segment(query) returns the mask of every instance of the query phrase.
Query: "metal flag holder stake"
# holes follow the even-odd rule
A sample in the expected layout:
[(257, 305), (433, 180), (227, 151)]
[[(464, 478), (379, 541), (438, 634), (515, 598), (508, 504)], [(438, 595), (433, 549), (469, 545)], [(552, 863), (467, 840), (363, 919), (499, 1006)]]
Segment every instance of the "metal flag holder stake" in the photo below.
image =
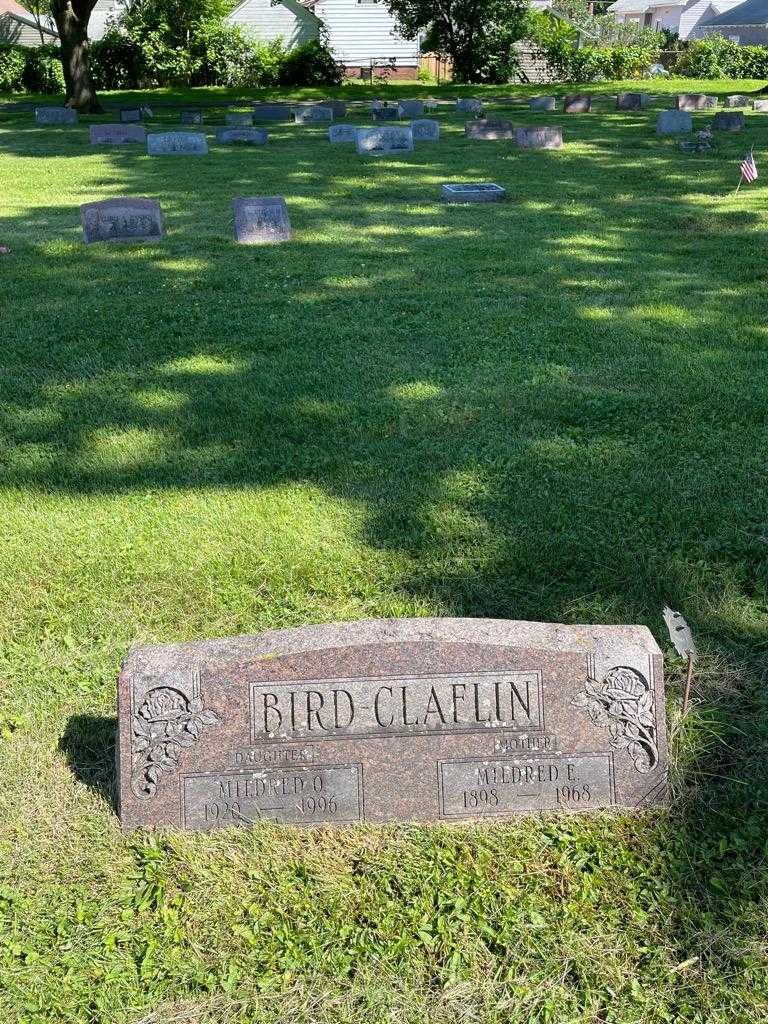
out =
[(663, 616), (669, 632), (671, 640), (678, 654), (682, 657), (687, 657), (687, 667), (681, 712), (681, 719), (688, 713), (693, 676), (693, 665), (696, 654), (696, 648), (690, 627), (681, 613), (673, 610), (668, 605), (663, 610)]

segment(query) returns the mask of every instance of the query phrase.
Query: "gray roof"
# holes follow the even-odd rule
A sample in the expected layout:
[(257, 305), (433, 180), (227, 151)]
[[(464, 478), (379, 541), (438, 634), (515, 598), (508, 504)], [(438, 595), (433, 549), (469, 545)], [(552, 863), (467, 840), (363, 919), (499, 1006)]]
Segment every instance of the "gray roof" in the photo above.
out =
[(768, 0), (745, 0), (745, 2), (717, 16), (703, 20), (698, 27), (737, 26), (751, 25), (764, 26), (768, 25)]

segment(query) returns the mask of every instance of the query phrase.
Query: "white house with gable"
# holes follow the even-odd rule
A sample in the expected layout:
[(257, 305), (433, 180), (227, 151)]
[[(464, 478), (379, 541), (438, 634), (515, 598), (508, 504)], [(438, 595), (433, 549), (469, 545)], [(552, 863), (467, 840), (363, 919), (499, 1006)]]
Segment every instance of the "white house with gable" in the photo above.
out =
[(326, 30), (330, 47), (336, 60), (345, 66), (348, 75), (358, 76), (364, 68), (392, 66), (392, 78), (416, 78), (419, 66), (419, 40), (406, 40), (397, 34), (394, 18), (380, 0), (315, 0), (302, 3), (297, 0), (243, 0), (228, 17), (228, 21), (239, 26), (266, 41), (281, 36), (288, 46), (298, 45), (318, 36), (322, 25)]
[(619, 23), (632, 22), (657, 30), (665, 29), (677, 33), (681, 39), (697, 38), (699, 34), (698, 28), (700, 24), (741, 4), (744, 0), (682, 0), (678, 3), (660, 2), (653, 0), (617, 0), (607, 9)]

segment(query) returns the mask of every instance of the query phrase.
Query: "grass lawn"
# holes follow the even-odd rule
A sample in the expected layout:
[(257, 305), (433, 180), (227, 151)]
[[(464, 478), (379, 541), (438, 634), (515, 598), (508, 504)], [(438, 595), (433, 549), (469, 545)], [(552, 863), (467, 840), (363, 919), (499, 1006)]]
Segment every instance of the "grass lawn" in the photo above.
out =
[[(622, 115), (599, 103), (592, 115), (565, 117), (490, 105), (517, 123), (564, 123), (567, 145), (561, 152), (520, 152), (506, 142), (469, 143), (453, 109), (440, 109), (442, 141), (396, 159), (359, 159), (350, 146), (329, 146), (323, 127), (271, 126), (269, 146), (248, 151), (212, 145), (209, 158), (148, 159), (141, 149), (90, 149), (86, 127), (38, 129), (28, 111), (0, 110), (0, 241), (13, 251), (0, 259), (0, 1023), (5, 1024), (385, 1024), (635, 1024), (763, 1022), (768, 1018), (768, 694), (764, 661), (768, 636), (768, 191), (761, 182), (732, 194), (748, 146), (768, 176), (768, 116), (748, 113), (745, 134), (718, 136), (713, 153), (693, 158), (653, 131), (663, 92), (756, 90), (764, 83), (661, 83), (653, 109)], [(429, 614), (648, 624), (666, 650), (675, 798), (669, 810), (476, 827), (371, 827), (306, 832), (272, 826), (202, 835), (121, 835), (112, 802), (116, 672), (129, 644), (235, 634), (321, 621)], [(121, 194), (159, 198), (169, 233), (159, 245), (83, 246), (78, 204)], [(233, 196), (284, 194), (295, 232), (289, 245), (240, 248), (231, 242)], [(668, 601), (692, 622), (701, 650), (693, 713), (680, 724), (681, 667), (666, 641), (660, 608)], [(503, 207), (444, 207), (438, 186), (449, 180), (494, 180), (509, 189)], [(391, 94), (437, 94), (435, 87), (388, 87)], [(489, 95), (544, 91), (497, 86)], [(158, 108), (160, 124), (179, 116)]]

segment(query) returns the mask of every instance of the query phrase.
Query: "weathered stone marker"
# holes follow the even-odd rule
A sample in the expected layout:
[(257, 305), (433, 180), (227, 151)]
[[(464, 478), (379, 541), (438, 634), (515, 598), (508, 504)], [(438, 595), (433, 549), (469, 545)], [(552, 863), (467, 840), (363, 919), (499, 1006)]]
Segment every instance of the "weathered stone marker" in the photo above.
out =
[(506, 189), (494, 183), (449, 183), (442, 185), (441, 190), (443, 201), (457, 204), (499, 202), (503, 201), (506, 195)]
[(481, 114), (483, 109), (483, 105), (482, 100), (470, 98), (457, 99), (456, 106), (457, 110), (462, 113)]
[(143, 111), (141, 107), (129, 107), (120, 109), (120, 119), (121, 123), (138, 123), (142, 121), (143, 117)]
[(78, 123), (78, 113), (73, 109), (66, 107), (58, 107), (51, 106), (47, 107), (39, 107), (35, 109), (35, 115), (36, 123), (40, 125), (70, 125)]
[(591, 97), (588, 95), (568, 95), (564, 97), (563, 106), (564, 113), (572, 114), (579, 113), (586, 113), (591, 112)]
[(396, 121), (398, 118), (398, 108), (394, 106), (378, 106), (371, 109), (372, 116), (375, 121)]
[(218, 143), (229, 145), (263, 145), (267, 143), (268, 139), (268, 134), (266, 130), (252, 127), (225, 127), (216, 129), (216, 137)]
[(225, 124), (229, 126), (238, 127), (248, 127), (253, 125), (253, 113), (237, 112), (229, 112), (225, 114)]
[(616, 109), (625, 111), (634, 110), (640, 110), (643, 105), (643, 95), (639, 93), (622, 92), (617, 94), (616, 101)]
[(720, 111), (715, 114), (712, 123), (712, 129), (718, 131), (739, 132), (743, 130), (745, 126), (745, 118), (743, 113), (738, 111)]
[(185, 124), (202, 125), (204, 119), (202, 110), (194, 110), (190, 109), (181, 111), (180, 116), (180, 123)]
[(111, 199), (85, 204), (80, 207), (81, 221), (86, 244), (101, 242), (155, 241), (164, 235), (163, 217), (159, 203), (152, 199), (127, 197)]
[(539, 96), (529, 98), (529, 108), (534, 111), (556, 111), (556, 96)]
[(440, 133), (440, 126), (438, 121), (432, 119), (418, 118), (411, 121), (410, 126), (414, 140), (423, 141), (439, 141)]
[(233, 200), (235, 235), (236, 243), (248, 245), (273, 244), (289, 240), (291, 236), (291, 227), (286, 202), (282, 196), (259, 196), (247, 198), (238, 197)]
[(512, 123), (506, 120), (491, 121), (487, 120), (472, 120), (465, 122), (465, 137), (475, 140), (488, 140), (511, 139), (516, 137)]
[(536, 126), (534, 127), (521, 127), (516, 130), (516, 140), (519, 147), (525, 149), (560, 149), (563, 144), (563, 133), (561, 127), (551, 126)]
[(409, 127), (401, 126), (385, 126), (381, 127), (358, 129), (356, 137), (356, 147), (358, 154), (379, 156), (391, 153), (406, 152), (412, 151), (414, 147), (413, 134)]
[(752, 105), (754, 111), (759, 112), (768, 112), (768, 99), (761, 99), (763, 100), (755, 99)]
[(711, 109), (717, 107), (717, 97), (703, 94), (680, 94), (676, 96), (676, 106), (677, 110), (694, 111), (704, 109)]
[(150, 156), (172, 155), (176, 156), (193, 155), (206, 155), (208, 151), (207, 139), (204, 134), (193, 132), (172, 132), (150, 133), (147, 137), (147, 151)]
[(101, 145), (144, 144), (146, 140), (146, 130), (142, 124), (94, 124), (89, 127), (89, 140), (91, 145)]
[(326, 107), (332, 111), (334, 119), (345, 118), (347, 115), (347, 106), (346, 102), (339, 100), (323, 100), (318, 102), (317, 106)]
[(402, 99), (398, 105), (398, 116), (401, 118), (419, 118), (423, 116), (425, 109), (423, 101), (419, 100)]
[(674, 134), (682, 134), (691, 133), (693, 129), (693, 125), (692, 116), (689, 112), (680, 110), (666, 110), (659, 113), (656, 124), (656, 132), (663, 135)]
[(315, 104), (302, 104), (297, 106), (294, 112), (294, 122), (298, 124), (315, 123), (325, 121), (332, 121), (335, 117), (332, 109), (326, 106), (322, 106)]
[(734, 94), (726, 97), (725, 100), (725, 106), (732, 108), (746, 108), (751, 106), (753, 100), (752, 96), (745, 94)]
[(254, 103), (253, 110), (254, 119), (258, 121), (285, 121), (289, 119), (291, 115), (291, 108), (289, 104), (275, 103), (277, 104), (262, 103), (258, 102)]
[(358, 127), (351, 124), (334, 124), (329, 127), (329, 140), (332, 144), (345, 143), (355, 143)]
[(666, 788), (666, 746), (661, 652), (645, 627), (567, 626), (477, 619), (410, 619), (336, 624), (271, 632), (260, 636), (131, 649), (119, 679), (119, 737), (120, 817), (125, 831), (148, 825), (201, 830), (271, 821), (295, 824), (492, 819), (544, 811), (581, 812), (617, 806), (633, 808), (663, 802)]

